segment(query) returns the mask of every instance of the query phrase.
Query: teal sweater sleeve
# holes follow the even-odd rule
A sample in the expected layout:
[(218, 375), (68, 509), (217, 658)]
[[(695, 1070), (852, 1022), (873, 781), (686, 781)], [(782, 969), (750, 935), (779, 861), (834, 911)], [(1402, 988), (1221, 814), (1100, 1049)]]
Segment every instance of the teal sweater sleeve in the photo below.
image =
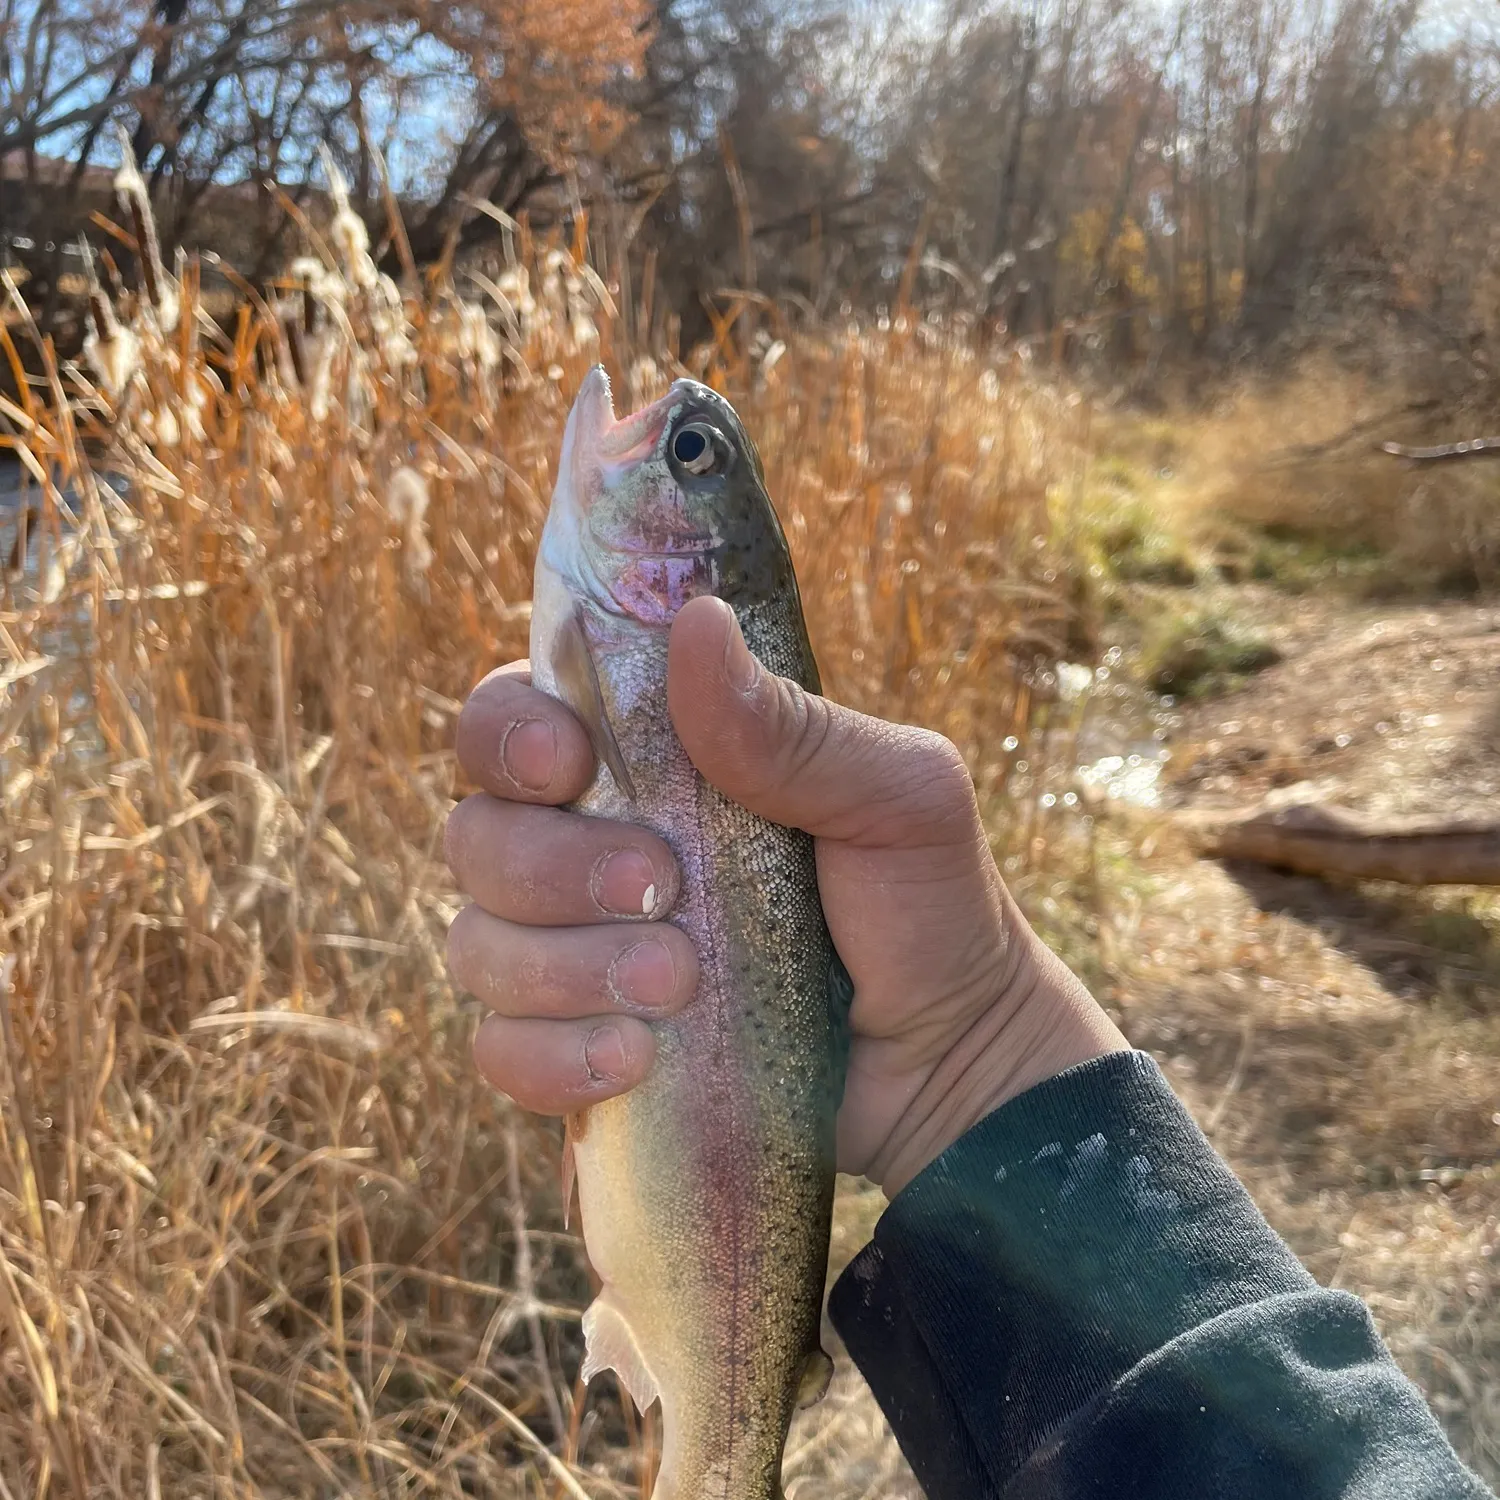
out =
[(829, 1304), (833, 1321), (872, 1388), (930, 1500), (1220, 1500), (1483, 1500), (1491, 1494), (1460, 1462), (1418, 1392), (1389, 1357), (1362, 1301), (1320, 1288), (1268, 1225), (1145, 1053), (1120, 1053), (1086, 1064), (1034, 1088), (986, 1118), (926, 1169), (889, 1205), (870, 1244), (840, 1277)]

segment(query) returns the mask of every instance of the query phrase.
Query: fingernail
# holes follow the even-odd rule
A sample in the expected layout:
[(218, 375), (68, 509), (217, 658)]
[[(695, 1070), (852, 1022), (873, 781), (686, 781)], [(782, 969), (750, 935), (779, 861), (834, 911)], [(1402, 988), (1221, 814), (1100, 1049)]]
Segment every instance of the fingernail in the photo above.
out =
[(592, 883), (592, 893), (599, 906), (608, 913), (625, 916), (650, 916), (657, 907), (657, 892), (653, 867), (646, 855), (638, 850), (628, 849), (608, 855), (596, 865)]
[(730, 631), (725, 647), (724, 670), (726, 678), (732, 688), (743, 695), (748, 695), (758, 680), (760, 672), (760, 664), (749, 649), (736, 622)]
[(544, 719), (529, 719), (513, 724), (507, 731), (501, 746), (502, 767), (513, 782), (528, 790), (541, 791), (549, 785), (554, 775), (557, 755), (556, 733), (552, 724)]
[(653, 938), (638, 943), (618, 955), (611, 965), (608, 974), (608, 984), (615, 998), (624, 1005), (648, 1010), (659, 1009), (671, 1002), (676, 984), (675, 962), (665, 943)]
[(584, 1048), (585, 1065), (592, 1082), (617, 1082), (625, 1072), (626, 1059), (623, 1039), (618, 1028), (612, 1025), (602, 1025), (593, 1029), (586, 1038)]

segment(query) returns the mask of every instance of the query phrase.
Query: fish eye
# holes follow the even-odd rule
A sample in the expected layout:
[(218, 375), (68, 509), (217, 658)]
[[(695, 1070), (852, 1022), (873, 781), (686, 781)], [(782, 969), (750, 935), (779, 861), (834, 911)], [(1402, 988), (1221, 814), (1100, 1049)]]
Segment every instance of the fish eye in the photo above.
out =
[(724, 445), (718, 433), (712, 428), (700, 423), (691, 423), (683, 426), (673, 436), (671, 446), (672, 457), (687, 473), (699, 476), (715, 473), (723, 468)]

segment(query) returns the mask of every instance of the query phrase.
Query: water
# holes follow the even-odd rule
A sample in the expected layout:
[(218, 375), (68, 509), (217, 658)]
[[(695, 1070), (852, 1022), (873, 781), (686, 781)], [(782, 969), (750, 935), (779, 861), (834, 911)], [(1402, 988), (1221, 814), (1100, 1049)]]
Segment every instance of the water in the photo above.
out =
[[(45, 575), (39, 567), (40, 548), (34, 535), (30, 540), (19, 574), (9, 575), (1, 599), (21, 609), (23, 618), (19, 631), (22, 661), (0, 653), (0, 709), (6, 708), (35, 675), (38, 662), (48, 661), (49, 687), (60, 678), (73, 684), (66, 700), (71, 725), (65, 736), (78, 749), (99, 750), (92, 708), (82, 675), (66, 669), (88, 655), (93, 626), (91, 602), (86, 589), (67, 599), (87, 561), (81, 536), (65, 529), (61, 544), (49, 549)], [(22, 515), (22, 498), (36, 504), (37, 491), (33, 483), (22, 487), (23, 474), (18, 461), (0, 452), (0, 569), (8, 568)], [(0, 751), (0, 784), (8, 774), (7, 753), (12, 762), (25, 756), (13, 748), (10, 752)], [(39, 622), (32, 613), (39, 601), (45, 609)]]
[(1064, 696), (1086, 697), (1083, 721), (1077, 738), (1075, 779), (1087, 798), (1099, 798), (1140, 807), (1160, 806), (1160, 779), (1171, 754), (1166, 743), (1176, 722), (1172, 699), (1161, 699), (1128, 680), (1120, 670), (1122, 655), (1116, 647), (1107, 653), (1102, 664), (1091, 673), (1087, 668), (1065, 665), (1058, 670)]

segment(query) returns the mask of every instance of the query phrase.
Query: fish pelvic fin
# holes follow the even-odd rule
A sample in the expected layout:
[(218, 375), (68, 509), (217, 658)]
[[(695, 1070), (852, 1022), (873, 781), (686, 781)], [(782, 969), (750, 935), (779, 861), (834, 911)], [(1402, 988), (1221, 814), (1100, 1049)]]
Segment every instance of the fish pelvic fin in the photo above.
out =
[(817, 1347), (807, 1356), (801, 1372), (796, 1405), (799, 1410), (808, 1408), (820, 1402), (827, 1393), (834, 1371), (833, 1361), (821, 1347)]
[(558, 627), (551, 651), (551, 667), (559, 695), (585, 726), (598, 759), (606, 765), (621, 793), (632, 802), (636, 800), (636, 789), (606, 711), (597, 669), (591, 653), (580, 612), (576, 609)]
[(621, 1380), (638, 1410), (643, 1413), (661, 1396), (660, 1388), (642, 1354), (634, 1333), (622, 1311), (606, 1291), (601, 1293), (584, 1313), (582, 1323), (586, 1341), (586, 1353), (580, 1376), (586, 1384), (604, 1370), (613, 1370)]

